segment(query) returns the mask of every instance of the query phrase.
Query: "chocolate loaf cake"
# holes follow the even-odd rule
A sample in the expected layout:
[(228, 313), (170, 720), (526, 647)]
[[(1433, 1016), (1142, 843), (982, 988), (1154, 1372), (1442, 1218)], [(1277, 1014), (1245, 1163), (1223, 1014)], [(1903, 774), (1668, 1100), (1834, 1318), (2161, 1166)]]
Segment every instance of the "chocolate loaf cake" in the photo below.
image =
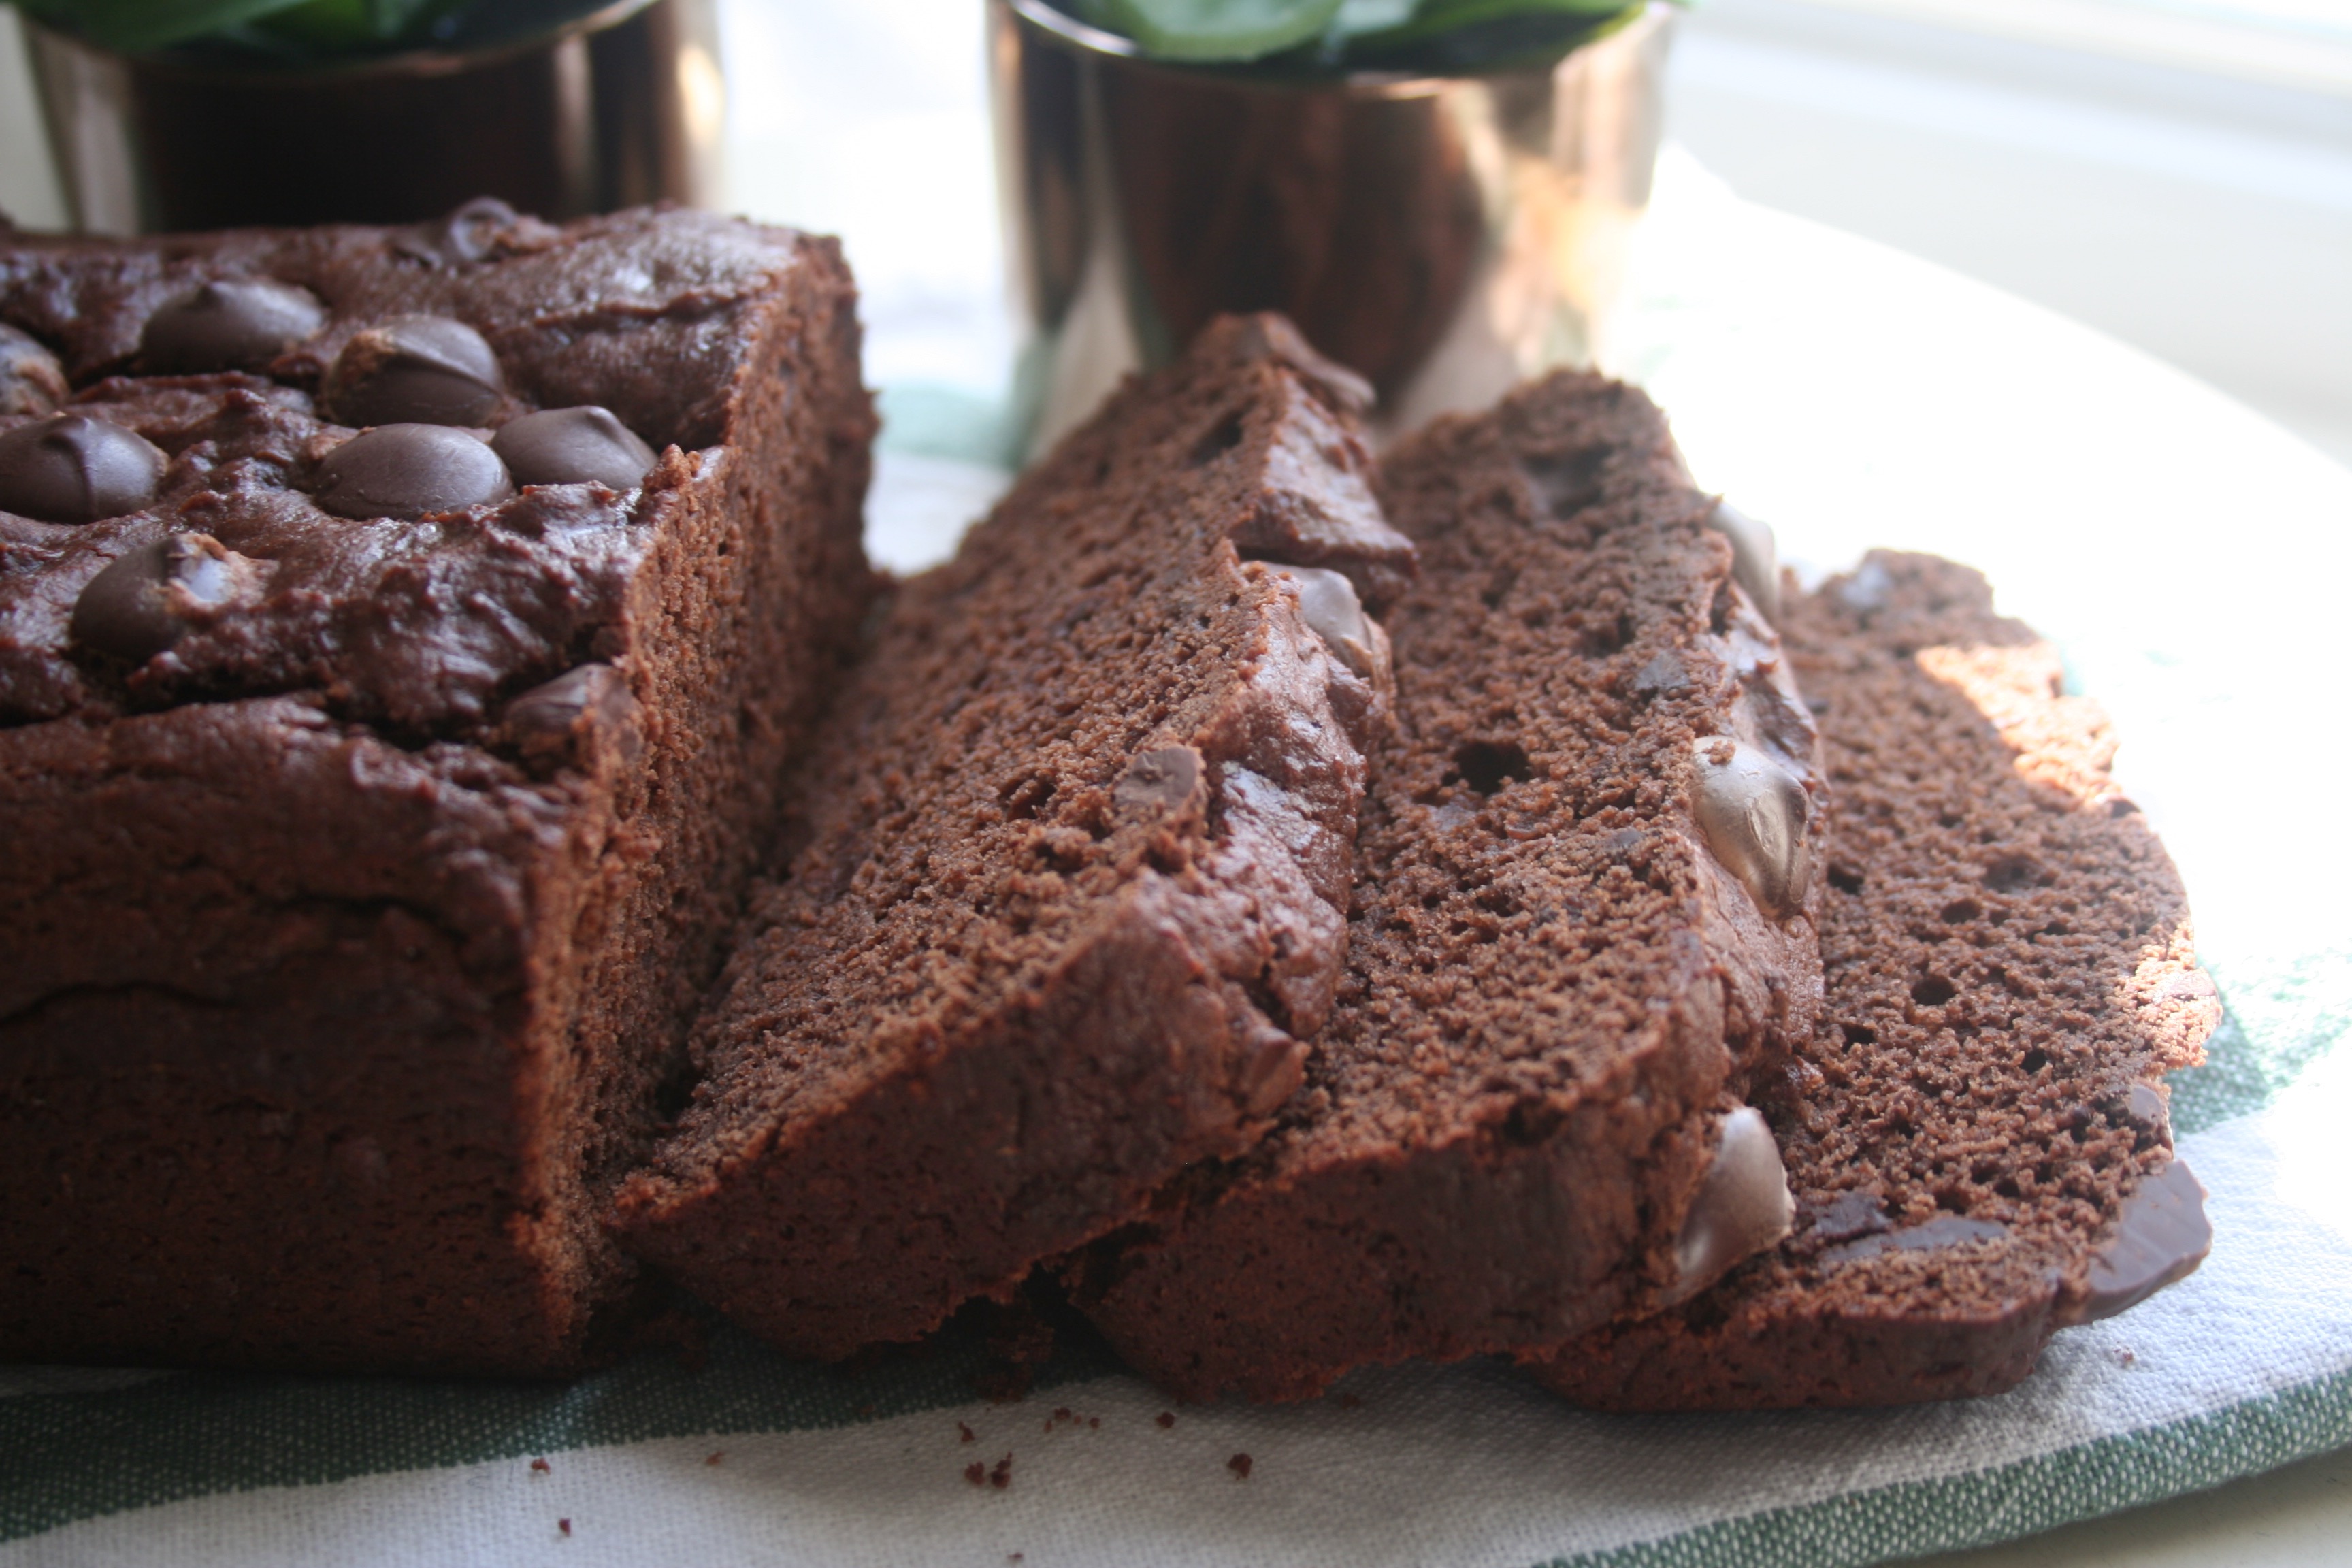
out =
[(613, 1183), (652, 1141), (657, 1085), (682, 1065), (685, 1031), (773, 826), (779, 778), (853, 643), (870, 587), (857, 537), (871, 429), (850, 280), (832, 242), (685, 212), (636, 211), (556, 228), (480, 202), (437, 224), (104, 241), (0, 239), (0, 1359), (520, 1373), (572, 1369), (635, 1271), (597, 1224)]
[(1789, 683), (1774, 634), (1735, 580), (1734, 552), (1681, 470), (1662, 416), (1637, 390), (1564, 373), (1516, 393), (1486, 416), (1441, 421), (1389, 455), (1384, 495), (1393, 520), (1422, 551), (1421, 579), (1386, 616), (1394, 648), (1399, 724), (1374, 747), (1342, 992), (1296, 1093), (1257, 1150), (1187, 1173), (1141, 1221), (1091, 1248), (1066, 1271), (1073, 1297), (1134, 1366), (1179, 1396), (1307, 1397), (1354, 1365), (1550, 1344), (1620, 1313), (1691, 1292), (1786, 1228), (1788, 1197), (1762, 1119), (1741, 1103), (1748, 1083), (1813, 1031), (1820, 998), (1814, 857), (1822, 816), (1811, 721)]
[(948, 564), (906, 584), (817, 742), (806, 780), (805, 842), (784, 881), (768, 890), (695, 1039), (706, 1074), (675, 1135), (623, 1190), (614, 1218), (624, 1243), (778, 1346), (820, 1358), (923, 1334), (969, 1297), (1010, 1294), (1034, 1264), (1136, 1216), (1156, 1186), (1189, 1163), (1246, 1150), (1298, 1082), (1306, 1039), (1323, 1023), (1339, 970), (1365, 744), (1381, 725), (1386, 648), (1366, 610), (1395, 595), (1411, 572), (1412, 548), (1381, 521), (1354, 422), (1368, 395), (1355, 377), (1314, 357), (1278, 318), (1228, 318), (1212, 325), (1177, 363), (1123, 392), (1022, 480)]
[(1835, 800), (1822, 937), (1827, 991), (1824, 1024), (1759, 1102), (1770, 1114), (1799, 1205), (1788, 1239), (1678, 1309), (1594, 1331), (1534, 1363), (1541, 1381), (1580, 1403), (1611, 1409), (1716, 1409), (1888, 1404), (1998, 1392), (2025, 1377), (2055, 1329), (2117, 1312), (2194, 1268), (2210, 1241), (2196, 1182), (2172, 1152), (2161, 1074), (2197, 1060), (2220, 1012), (2212, 986), (2193, 965), (2183, 889), (2160, 844), (2107, 773), (2114, 740), (2094, 705), (2061, 694), (2058, 656), (2020, 623), (1997, 617), (1977, 574), (1931, 557), (1875, 553), (1855, 573), (1793, 603), (1783, 629), (1803, 689), (1820, 714)]

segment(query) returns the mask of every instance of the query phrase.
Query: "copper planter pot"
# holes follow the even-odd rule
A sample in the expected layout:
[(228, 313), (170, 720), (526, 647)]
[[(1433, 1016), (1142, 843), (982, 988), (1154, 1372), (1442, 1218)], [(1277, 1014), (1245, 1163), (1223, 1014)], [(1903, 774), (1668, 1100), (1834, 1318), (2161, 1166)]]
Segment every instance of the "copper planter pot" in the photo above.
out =
[(474, 195), (498, 195), (523, 210), (556, 219), (663, 198), (702, 204), (716, 195), (721, 87), (710, 0), (620, 0), (522, 38), (297, 68), (174, 54), (132, 57), (109, 54), (27, 20), (26, 32), (53, 153), (75, 225), (87, 232), (129, 234), (259, 224), (413, 221), (444, 213)]
[(1439, 412), (1483, 406), (1516, 382), (1553, 365), (1588, 363), (1620, 278), (1629, 226), (1646, 205), (1659, 138), (1671, 7), (1660, 4), (1550, 67), (1454, 79), (1376, 74), (1304, 82), (1147, 62), (1129, 42), (1077, 23), (1041, 0), (989, 0), (993, 94), (1013, 279), (1032, 340), (1024, 372), (1040, 447), (1082, 418), (1125, 372), (1162, 363), (1214, 312), (1273, 308), (1290, 314), (1322, 350), (1365, 374), (1381, 392), (1383, 425), (1402, 429)]

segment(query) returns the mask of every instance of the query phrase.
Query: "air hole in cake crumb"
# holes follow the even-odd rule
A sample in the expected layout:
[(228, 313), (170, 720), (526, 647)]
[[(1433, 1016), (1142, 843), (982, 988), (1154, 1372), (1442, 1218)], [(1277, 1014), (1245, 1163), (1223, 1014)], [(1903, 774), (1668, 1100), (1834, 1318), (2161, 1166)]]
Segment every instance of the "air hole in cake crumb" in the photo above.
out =
[(1608, 622), (1582, 624), (1579, 633), (1580, 652), (1589, 658), (1602, 658), (1619, 652), (1631, 643), (1636, 628), (1630, 614), (1622, 613)]
[(2038, 867), (2030, 858), (2011, 855), (1998, 859), (1986, 870), (1983, 879), (1986, 886), (1997, 892), (2008, 892), (2035, 884), (2040, 879)]
[(2038, 1073), (2049, 1066), (2051, 1059), (2046, 1052), (2037, 1048), (2027, 1051), (2020, 1060), (2020, 1068), (2027, 1074)]
[(1513, 1105), (1500, 1130), (1506, 1141), (1521, 1147), (1532, 1147), (1549, 1142), (1558, 1131), (1566, 1118), (1562, 1111), (1545, 1100), (1520, 1100)]
[(1832, 865), (1826, 873), (1832, 888), (1849, 895), (1858, 895), (1863, 891), (1864, 881), (1863, 873), (1858, 870), (1844, 867)]
[(1481, 603), (1489, 610), (1497, 608), (1515, 584), (1518, 576), (1518, 569), (1513, 566), (1506, 566), (1498, 569), (1490, 575), (1486, 587), (1480, 592)]
[(1028, 820), (1035, 818), (1043, 806), (1055, 794), (1057, 781), (1045, 774), (1031, 774), (1013, 780), (1000, 790), (1000, 799), (1008, 820)]
[(1563, 453), (1527, 458), (1520, 465), (1540, 506), (1556, 519), (1567, 519), (1589, 506), (1601, 496), (1600, 473), (1610, 453), (1606, 447), (1594, 447)]
[(1452, 758), (1462, 780), (1481, 795), (1493, 795), (1509, 780), (1525, 781), (1531, 777), (1528, 759), (1522, 747), (1512, 742), (1471, 742), (1456, 748)]
[(1205, 466), (1236, 448), (1244, 438), (1243, 415), (1237, 411), (1227, 416), (1206, 434), (1195, 447), (1191, 456), (1191, 462), (1195, 467)]
[(1949, 981), (1938, 976), (1930, 975), (1921, 979), (1912, 986), (1910, 994), (1915, 1002), (1922, 1005), (1939, 1006), (1950, 1001), (1956, 994), (1956, 987)]
[(1958, 924), (1975, 921), (1981, 917), (1981, 907), (1973, 900), (1964, 899), (1947, 905), (1941, 913), (1941, 918), (1946, 923)]
[(1874, 1044), (1877, 1038), (1874, 1029), (1864, 1025), (1842, 1022), (1839, 1026), (1849, 1047)]

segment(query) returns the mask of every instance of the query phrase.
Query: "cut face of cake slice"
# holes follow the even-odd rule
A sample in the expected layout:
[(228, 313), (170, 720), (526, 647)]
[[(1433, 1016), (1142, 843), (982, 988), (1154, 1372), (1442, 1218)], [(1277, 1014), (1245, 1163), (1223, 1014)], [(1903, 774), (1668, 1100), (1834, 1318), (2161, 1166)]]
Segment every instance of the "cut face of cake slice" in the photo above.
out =
[(1246, 1150), (1293, 1089), (1339, 979), (1366, 742), (1385, 721), (1386, 641), (1368, 614), (1408, 580), (1412, 548), (1382, 521), (1354, 422), (1366, 395), (1353, 376), (1319, 360), (1277, 319), (1219, 321), (1176, 364), (1124, 392), (1022, 481), (948, 564), (905, 585), (820, 738), (805, 783), (804, 847), (765, 898), (697, 1036), (706, 1076), (674, 1135), (623, 1192), (614, 1221), (625, 1243), (772, 1342), (821, 1358), (922, 1334), (972, 1295), (1009, 1293), (1033, 1266), (1139, 1215), (1151, 1191), (1190, 1163)]
[(1375, 744), (1339, 1002), (1276, 1131), (1250, 1155), (1192, 1171), (1161, 1194), (1151, 1215), (1067, 1266), (1073, 1296), (1134, 1365), (1181, 1397), (1302, 1398), (1355, 1365), (1550, 1344), (1630, 1309), (1691, 1292), (1786, 1228), (1789, 1201), (1769, 1130), (1742, 1102), (1748, 1080), (1814, 1028), (1821, 986), (1814, 915), (1822, 803), (1811, 721), (1782, 668), (1777, 639), (1735, 580), (1734, 551), (1679, 467), (1662, 416), (1638, 391), (1589, 375), (1559, 374), (1517, 393), (1488, 416), (1441, 422), (1390, 455), (1384, 492), (1391, 518), (1422, 551), (1422, 576), (1385, 616), (1395, 656), (1398, 724)]
[(1997, 1392), (2024, 1378), (2055, 1329), (2120, 1311), (2194, 1268), (2210, 1241), (2197, 1183), (2173, 1153), (2161, 1074), (2196, 1061), (2220, 1012), (2213, 986), (2193, 964), (2187, 901), (2165, 850), (2106, 771), (2115, 745), (2104, 718), (2087, 700), (2062, 695), (2057, 653), (2019, 623), (1996, 617), (1981, 577), (1934, 557), (1880, 553), (1792, 605), (1784, 628), (1800, 679), (1821, 717), (1835, 800), (1822, 931), (1828, 997), (1823, 1026), (1759, 1101), (1771, 1115), (1799, 1205), (1791, 1235), (1681, 1308), (1594, 1332), (1533, 1363), (1541, 1381), (1580, 1403), (1617, 1409), (1718, 1409), (1891, 1404)]

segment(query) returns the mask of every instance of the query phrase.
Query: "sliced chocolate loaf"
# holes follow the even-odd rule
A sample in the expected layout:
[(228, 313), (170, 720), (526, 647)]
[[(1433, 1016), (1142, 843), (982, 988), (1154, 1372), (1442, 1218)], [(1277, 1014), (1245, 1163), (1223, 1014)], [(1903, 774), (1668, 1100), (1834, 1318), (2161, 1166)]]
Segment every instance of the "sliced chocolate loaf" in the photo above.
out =
[(685, 1033), (775, 824), (777, 780), (853, 646), (869, 584), (857, 538), (871, 429), (851, 281), (832, 242), (687, 212), (632, 212), (556, 228), (480, 202), (429, 226), (244, 231), (121, 243), (0, 236), (0, 1359), (516, 1373), (572, 1370), (635, 1272), (598, 1224), (614, 1181), (652, 1142), (658, 1082), (682, 1067)]
[(2025, 1377), (2055, 1329), (2117, 1312), (2196, 1267), (2210, 1241), (2198, 1184), (2172, 1153), (2161, 1074), (2197, 1060), (2220, 1012), (2212, 986), (2193, 965), (2187, 902), (2163, 847), (2107, 773), (2115, 742), (2094, 704), (2062, 694), (2058, 656), (2021, 624), (1995, 616), (1980, 576), (1932, 557), (1874, 553), (1856, 573), (1794, 602), (1782, 627), (1804, 690), (1820, 715), (1835, 800), (1822, 929), (1825, 1022), (1765, 1096), (1798, 1203), (1798, 1225), (1785, 1241), (1676, 1310), (1600, 1330), (1532, 1363), (1544, 1383), (1580, 1403), (1612, 1409), (1714, 1409), (1890, 1404), (1997, 1392)]
[(1179, 1396), (1306, 1397), (1355, 1365), (1544, 1345), (1699, 1287), (1786, 1228), (1787, 1195), (1762, 1119), (1740, 1104), (1748, 1080), (1813, 1032), (1820, 998), (1814, 858), (1821, 816), (1812, 723), (1789, 683), (1774, 634), (1734, 580), (1734, 553), (1680, 468), (1663, 416), (1638, 390), (1565, 373), (1512, 395), (1491, 415), (1440, 422), (1389, 456), (1384, 494), (1392, 519), (1422, 551), (1422, 576), (1385, 617), (1395, 655), (1398, 725), (1374, 747), (1341, 995), (1276, 1131), (1245, 1157), (1197, 1168), (1163, 1191), (1148, 1217), (1092, 1248), (1066, 1270), (1074, 1297), (1132, 1364)]
[(1216, 322), (1175, 365), (1125, 390), (1021, 482), (948, 564), (905, 585), (824, 731), (805, 779), (805, 846), (766, 895), (695, 1038), (705, 1075), (674, 1135), (621, 1194), (614, 1221), (625, 1244), (780, 1347), (820, 1358), (923, 1334), (973, 1295), (1009, 1293), (1034, 1264), (1135, 1217), (1155, 1188), (1187, 1163), (1246, 1150), (1298, 1083), (1305, 1040), (1324, 1022), (1339, 971), (1365, 745), (1382, 721), (1385, 642), (1363, 609), (1394, 595), (1411, 572), (1412, 547), (1381, 521), (1356, 428), (1361, 384), (1313, 356), (1278, 319)]

